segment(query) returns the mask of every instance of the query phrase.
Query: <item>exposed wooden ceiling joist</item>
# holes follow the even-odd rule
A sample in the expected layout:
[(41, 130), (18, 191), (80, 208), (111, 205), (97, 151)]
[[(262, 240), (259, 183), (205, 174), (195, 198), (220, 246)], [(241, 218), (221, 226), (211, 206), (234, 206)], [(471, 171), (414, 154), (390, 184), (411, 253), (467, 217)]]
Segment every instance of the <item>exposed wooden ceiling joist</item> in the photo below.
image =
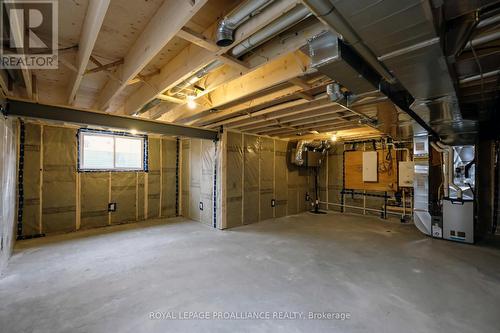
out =
[[(281, 117), (277, 119), (272, 119), (278, 121), (282, 123), (288, 123), (293, 121), (297, 121), (320, 117), (325, 115), (338, 114), (342, 114), (347, 112), (343, 109), (334, 105), (329, 105), (323, 108), (314, 110), (310, 112), (308, 111), (299, 114), (288, 116)], [(245, 131), (249, 130), (250, 131), (257, 129), (264, 128), (268, 125), (262, 121), (261, 123), (251, 124), (252, 123), (239, 127), (241, 126), (236, 127), (240, 130)]]
[(217, 52), (220, 48), (216, 44), (216, 43), (202, 34), (196, 32), (184, 26), (177, 34), (177, 36), (186, 40), (200, 47), (212, 52)]
[(137, 76), (140, 72), (156, 55), (201, 8), (208, 0), (185, 1), (171, 0), (165, 0), (165, 1), (140, 35), (127, 54), (124, 58), (124, 63), (117, 71), (120, 82), (113, 80), (108, 81), (98, 98), (97, 105), (98, 109), (106, 109), (113, 98), (123, 90), (129, 81)]
[(209, 127), (217, 127), (223, 125), (234, 127), (237, 127), (246, 124), (254, 124), (268, 121), (271, 119), (277, 119), (285, 115), (290, 115), (297, 114), (322, 108), (333, 105), (326, 95), (319, 95), (315, 100), (310, 102), (302, 100), (298, 100), (285, 103), (246, 115), (235, 117), (217, 122), (209, 125)]
[[(334, 131), (336, 134), (339, 141), (352, 140), (360, 138), (379, 137), (382, 133), (379, 131), (369, 127), (365, 126), (351, 129), (342, 129)], [(314, 134), (309, 134), (298, 136), (296, 134), (286, 135), (281, 136), (282, 138), (308, 140), (309, 139), (329, 139), (332, 133), (328, 133), (330, 131), (324, 131), (327, 133)]]
[(223, 84), (210, 93), (210, 97), (211, 105), (198, 105), (195, 109), (191, 110), (187, 107), (179, 107), (164, 115), (161, 119), (167, 121), (174, 121), (182, 123), (195, 114), (200, 113), (211, 108), (216, 108), (233, 101), (255, 93), (263, 89), (286, 82), (290, 79), (304, 74), (304, 68), (308, 68), (310, 59), (300, 52), (288, 54), (268, 63), (253, 71), (239, 78)]
[(2, 69), (0, 69), (0, 85), (1, 93), (5, 96), (7, 96), (9, 92), (8, 79), (8, 75), (6, 71)]
[[(358, 119), (359, 117), (351, 114), (349, 115), (338, 115), (332, 114), (334, 115), (330, 115), (322, 117), (317, 117), (313, 119), (299, 121), (293, 122), (285, 122), (287, 123), (280, 122), (280, 126), (286, 126), (296, 128), (299, 126), (303, 126), (307, 125), (312, 126), (329, 124), (326, 122), (331, 122), (331, 124), (336, 124), (337, 121), (342, 122), (342, 120), (349, 120)], [(262, 133), (269, 132), (273, 130), (269, 125), (267, 128), (263, 128), (255, 130), (250, 130), (250, 132), (255, 132)]]
[(310, 133), (314, 131), (320, 133), (330, 132), (334, 132), (342, 130), (359, 128), (359, 123), (358, 125), (356, 121), (352, 123), (343, 123), (339, 124), (327, 125), (323, 127), (306, 127), (295, 130), (279, 131), (272, 133), (266, 133), (266, 135), (277, 136), (281, 138), (292, 137), (301, 134)]
[[(146, 104), (155, 98), (158, 94), (166, 91), (178, 84), (204, 66), (217, 59), (218, 56), (225, 53), (232, 47), (270, 23), (292, 8), (298, 3), (294, 0), (284, 0), (271, 5), (262, 13), (258, 15), (252, 20), (251, 24), (242, 24), (235, 33), (235, 41), (232, 46), (219, 49), (217, 52), (208, 51), (193, 44), (189, 46), (162, 68), (159, 75), (151, 78), (149, 85), (145, 85), (138, 90), (126, 99), (124, 106), (124, 110), (125, 114), (133, 114), (138, 111)], [(205, 36), (214, 36), (218, 25), (218, 21), (212, 24), (203, 34)], [(230, 73), (233, 78), (241, 73), (241, 68), (237, 68)]]
[[(202, 126), (229, 118), (231, 116), (247, 115), (260, 110), (302, 98), (301, 93), (312, 95), (324, 92), (325, 87), (327, 82), (315, 79), (315, 82), (310, 90), (304, 91), (301, 87), (294, 85), (290, 87), (288, 85), (284, 88), (274, 90), (267, 94), (262, 94), (258, 96), (217, 112), (208, 113), (207, 115), (199, 114), (192, 117), (190, 125), (200, 125)], [(302, 103), (306, 103), (303, 100)]]
[[(232, 68), (214, 72), (214, 73), (207, 76), (206, 80), (210, 84), (204, 87), (204, 91), (196, 101), (199, 105), (194, 114), (199, 114), (203, 117), (203, 110), (211, 109), (215, 105), (205, 103), (205, 95), (210, 94), (231, 80), (238, 80), (241, 76), (258, 69), (283, 56), (290, 54), (297, 58), (297, 63), (302, 63), (303, 69), (302, 73), (309, 69), (306, 63), (301, 59), (305, 57), (302, 52), (296, 51), (306, 44), (307, 40), (320, 32), (324, 28), (320, 23), (316, 21), (311, 26), (310, 22), (304, 22), (304, 26), (300, 29), (279, 38), (275, 38), (267, 44), (256, 50), (252, 51), (252, 56), (247, 59), (245, 59), (252, 69), (247, 71), (240, 71), (236, 68)], [(168, 112), (183, 114), (193, 114), (186, 105), (179, 106)], [(310, 99), (307, 95), (300, 98)], [(269, 87), (267, 84), (263, 89)], [(184, 119), (178, 121), (186, 121)]]
[[(10, 14), (9, 19), (11, 31), (10, 35), (17, 47), (24, 49), (24, 24), (21, 22), (19, 22), (19, 17), (23, 17), (23, 15)], [(20, 68), (25, 85), (27, 98), (31, 99), (33, 97), (32, 82), (32, 75), (30, 69), (26, 66), (25, 61), (20, 62)], [(22, 11), (25, 9), (14, 7), (14, 10), (18, 11), (18, 10)]]
[(77, 70), (74, 74), (68, 86), (69, 89), (68, 104), (73, 105), (74, 101), (87, 67), (89, 60), (107, 11), (111, 0), (90, 0), (88, 6), (78, 46), (78, 52), (76, 56), (76, 66)]
[(253, 96), (256, 96), (244, 100), (240, 102), (235, 102), (229, 107), (219, 111), (200, 113), (195, 115), (189, 119), (188, 123), (192, 125), (194, 124), (202, 126), (209, 124), (216, 121), (221, 120), (229, 115), (235, 115), (251, 113), (260, 109), (271, 106), (275, 104), (279, 104), (279, 101), (286, 98), (292, 98), (296, 92), (302, 90), (299, 87), (286, 85), (287, 86), (274, 88), (268, 93), (260, 93)]
[(313, 130), (319, 131), (318, 129), (322, 128), (326, 126), (335, 127), (341, 127), (347, 125), (356, 125), (358, 122), (353, 122), (347, 121), (340, 119), (334, 121), (320, 122), (316, 124), (312, 125), (296, 126), (286, 126), (283, 128), (277, 128), (271, 129), (273, 128), (254, 132), (260, 134), (264, 134), (273, 136), (282, 134), (283, 133), (296, 132), (315, 131)]

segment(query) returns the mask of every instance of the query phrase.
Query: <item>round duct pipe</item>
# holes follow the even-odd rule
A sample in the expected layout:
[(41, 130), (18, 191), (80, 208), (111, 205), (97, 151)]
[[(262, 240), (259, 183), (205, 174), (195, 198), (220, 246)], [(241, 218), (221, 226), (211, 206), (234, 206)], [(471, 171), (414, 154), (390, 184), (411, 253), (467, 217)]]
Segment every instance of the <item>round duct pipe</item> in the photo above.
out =
[(220, 22), (216, 32), (216, 44), (221, 47), (226, 47), (230, 45), (234, 42), (234, 33), (235, 29), (252, 16), (254, 12), (260, 9), (273, 1), (274, 0), (251, 0), (247, 1), (234, 11), (234, 12), (227, 16)]

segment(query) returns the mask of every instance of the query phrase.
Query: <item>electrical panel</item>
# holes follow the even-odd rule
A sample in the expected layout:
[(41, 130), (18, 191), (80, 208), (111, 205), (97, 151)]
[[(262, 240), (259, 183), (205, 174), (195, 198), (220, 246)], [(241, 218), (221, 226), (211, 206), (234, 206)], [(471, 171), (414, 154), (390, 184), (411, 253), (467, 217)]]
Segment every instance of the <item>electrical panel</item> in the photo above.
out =
[(399, 173), (398, 183), (400, 187), (413, 187), (414, 183), (414, 163), (411, 161), (400, 161), (399, 164)]
[(377, 182), (378, 180), (378, 155), (377, 151), (370, 151), (368, 152), (363, 152), (362, 174), (363, 178), (363, 182)]

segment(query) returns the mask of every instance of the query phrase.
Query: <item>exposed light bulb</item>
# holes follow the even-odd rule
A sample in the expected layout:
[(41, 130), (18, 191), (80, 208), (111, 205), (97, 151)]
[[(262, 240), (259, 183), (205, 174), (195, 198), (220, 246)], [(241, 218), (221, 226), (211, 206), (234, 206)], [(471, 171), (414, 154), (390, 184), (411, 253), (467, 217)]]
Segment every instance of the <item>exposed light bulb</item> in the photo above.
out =
[(336, 134), (333, 134), (331, 137), (331, 141), (334, 142), (336, 142), (338, 139)]
[(129, 132), (133, 135), (136, 135), (137, 134), (137, 130), (135, 129), (133, 129)]
[(197, 105), (195, 101), (195, 97), (197, 96), (193, 95), (188, 95), (187, 98), (187, 105), (189, 109), (195, 109)]

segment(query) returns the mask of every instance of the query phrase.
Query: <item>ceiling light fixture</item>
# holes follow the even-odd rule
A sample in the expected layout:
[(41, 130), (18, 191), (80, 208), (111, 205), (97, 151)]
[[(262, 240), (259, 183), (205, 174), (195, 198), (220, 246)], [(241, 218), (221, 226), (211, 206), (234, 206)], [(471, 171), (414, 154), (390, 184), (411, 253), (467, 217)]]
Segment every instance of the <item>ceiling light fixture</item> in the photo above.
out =
[(187, 105), (189, 109), (195, 109), (197, 105), (197, 103), (195, 101), (196, 96), (194, 95), (188, 95), (187, 98)]
[(335, 132), (331, 137), (331, 141), (334, 142), (336, 142), (338, 139), (337, 135)]

